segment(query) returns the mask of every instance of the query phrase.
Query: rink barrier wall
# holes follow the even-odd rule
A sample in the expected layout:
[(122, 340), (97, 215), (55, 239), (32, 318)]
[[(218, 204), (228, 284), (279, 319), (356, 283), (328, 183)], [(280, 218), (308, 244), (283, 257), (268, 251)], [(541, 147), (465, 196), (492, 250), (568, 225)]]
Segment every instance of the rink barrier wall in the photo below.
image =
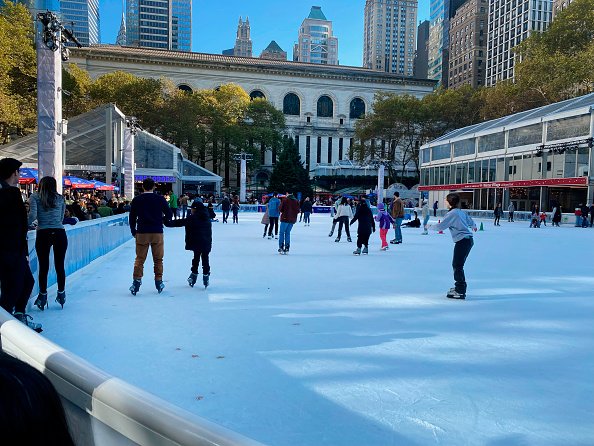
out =
[(123, 445), (168, 446), (263, 446), (259, 443), (186, 411), (104, 372), (81, 358), (51, 342), (29, 328), (0, 308), (0, 344), (3, 351), (29, 364), (44, 374), (52, 383), (60, 395), (74, 442), (80, 446), (119, 446)]
[[(464, 209), (471, 217), (479, 219), (494, 219), (494, 210), (476, 210)], [(250, 205), (242, 204), (240, 208), (240, 212), (259, 212), (263, 213), (266, 209), (266, 205)], [(514, 211), (514, 220), (523, 221), (530, 221), (531, 217), (531, 212), (523, 211)], [(573, 213), (563, 213), (562, 216), (561, 224), (575, 224), (576, 218)], [(323, 213), (330, 214), (331, 206), (313, 206), (313, 214)], [(413, 214), (413, 211), (417, 211), (420, 219), (421, 208), (405, 208), (405, 220), (409, 220)], [(437, 213), (437, 217), (443, 217), (447, 213), (447, 209), (438, 209)], [(508, 220), (508, 212), (505, 210), (500, 220)], [(553, 221), (551, 212), (547, 212), (547, 222)], [(372, 205), (372, 210), (375, 215), (377, 208)], [(216, 207), (215, 210), (221, 212), (220, 207)], [(430, 209), (432, 217), (433, 215), (433, 209)]]

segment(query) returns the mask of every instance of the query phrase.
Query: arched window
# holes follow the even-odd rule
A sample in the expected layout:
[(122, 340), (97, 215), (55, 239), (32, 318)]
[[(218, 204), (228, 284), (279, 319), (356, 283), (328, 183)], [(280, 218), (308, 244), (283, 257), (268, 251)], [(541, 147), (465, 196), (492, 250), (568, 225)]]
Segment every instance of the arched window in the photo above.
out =
[(350, 106), (350, 119), (361, 119), (365, 114), (366, 109), (365, 104), (363, 100), (359, 98), (355, 98), (351, 101)]
[(284, 98), (283, 103), (283, 113), (286, 115), (300, 115), (300, 99), (296, 94), (292, 93), (288, 93)]
[(317, 104), (317, 117), (333, 117), (333, 100), (329, 97), (324, 95), (319, 98)]
[(250, 95), (251, 100), (258, 99), (256, 98), (266, 99), (264, 94), (262, 91), (258, 90), (255, 90), (251, 92)]
[(187, 85), (183, 84), (182, 84), (178, 86), (178, 89), (184, 92), (189, 93), (191, 94), (193, 91), (191, 87)]

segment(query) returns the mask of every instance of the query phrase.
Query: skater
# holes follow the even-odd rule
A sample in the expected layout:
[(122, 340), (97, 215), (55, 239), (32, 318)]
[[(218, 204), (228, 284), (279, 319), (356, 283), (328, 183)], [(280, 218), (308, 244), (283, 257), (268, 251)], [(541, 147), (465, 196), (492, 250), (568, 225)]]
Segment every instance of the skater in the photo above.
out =
[(423, 219), (423, 231), (422, 235), (428, 235), (428, 232), (427, 227), (430, 217), (430, 213), (427, 200), (423, 200), (423, 205), (421, 211), (421, 215)]
[(406, 223), (401, 224), (401, 227), (406, 227), (419, 228), (421, 227), (421, 223), (419, 217), (418, 219), (418, 215), (417, 211), (413, 211), (413, 219)]
[(402, 235), (401, 226), (404, 216), (404, 204), (399, 196), (399, 192), (394, 192), (394, 197), (392, 203), (391, 211), (391, 215), (394, 220), (395, 238), (389, 242), (392, 244), (398, 244), (402, 243)]
[(306, 197), (301, 207), (301, 211), (303, 215), (303, 219), (305, 227), (306, 226), (310, 226), (310, 216), (313, 210), (312, 202), (311, 202), (309, 197)]
[(512, 201), (508, 207), (508, 222), (514, 222), (514, 217), (515, 207)]
[(229, 199), (226, 194), (223, 194), (223, 197), (220, 204), (223, 212), (223, 223), (228, 223), (228, 218), (231, 207), (231, 203)]
[(555, 226), (559, 227), (562, 215), (561, 205), (558, 205), (553, 208), (552, 215), (553, 215), (552, 220), (552, 225)]
[(467, 285), (464, 272), (464, 265), (470, 251), (474, 245), (472, 231), (476, 232), (477, 227), (471, 217), (463, 211), (458, 208), (460, 201), (460, 196), (456, 193), (451, 193), (446, 196), (445, 204), (449, 209), (441, 223), (431, 225), (430, 229), (437, 231), (442, 231), (448, 227), (455, 245), (454, 248), (452, 264), (454, 273), (455, 287), (451, 289), (446, 296), (453, 299), (465, 299), (467, 290)]
[(172, 212), (173, 218), (176, 219), (178, 218), (178, 213), (177, 215), (178, 207), (178, 198), (176, 194), (172, 191), (169, 197), (169, 198), (168, 202)]
[(218, 222), (218, 219), (216, 218), (216, 214), (214, 210), (214, 207), (212, 202), (209, 202), (207, 206), (207, 209), (210, 219), (211, 222)]
[(539, 217), (540, 219), (540, 224), (546, 226), (546, 222), (547, 214), (543, 211), (542, 211)]
[(183, 193), (179, 200), (180, 201), (181, 211), (181, 218), (186, 218), (188, 207), (189, 198), (187, 194)]
[(496, 226), (500, 226), (500, 219), (503, 214), (502, 206), (501, 203), (498, 203), (495, 208), (494, 211), (494, 225)]
[(33, 194), (30, 198), (30, 211), (28, 217), (29, 224), (36, 220), (38, 220), (35, 245), (39, 268), (38, 274), (39, 292), (35, 304), (42, 312), (47, 305), (47, 280), (50, 263), (50, 251), (53, 247), (53, 257), (57, 280), (57, 295), (55, 300), (63, 309), (66, 297), (65, 288), (66, 277), (65, 268), (65, 259), (68, 243), (66, 232), (63, 223), (63, 219), (66, 209), (66, 204), (63, 196), (58, 193), (56, 180), (52, 177), (46, 176), (39, 181), (38, 192)]
[(438, 216), (437, 215), (438, 205), (438, 201), (436, 200), (433, 205), (434, 217)]
[(205, 288), (209, 285), (210, 268), (209, 257), (212, 247), (212, 226), (207, 209), (200, 198), (196, 198), (191, 205), (191, 214), (185, 219), (166, 222), (166, 226), (171, 227), (185, 227), (185, 249), (189, 251), (193, 251), (194, 255), (192, 260), (191, 273), (188, 278), (188, 282), (191, 287), (195, 285), (197, 278), (199, 264), (202, 260), (203, 284)]
[(344, 226), (347, 237), (347, 242), (352, 242), (350, 231), (349, 221), (353, 218), (353, 212), (351, 207), (348, 203), (347, 198), (343, 197), (339, 206), (338, 207), (335, 219), (339, 225), (337, 239), (336, 237), (335, 242), (340, 242), (342, 230), (343, 226)]
[(280, 222), (279, 247), (278, 252), (281, 254), (288, 254), (290, 247), (290, 234), (293, 226), (297, 221), (297, 217), (299, 213), (300, 209), (299, 201), (291, 194), (287, 193), (285, 198), (282, 200), (280, 208)]
[(273, 231), (274, 227), (274, 235), (278, 240), (278, 231), (279, 227), (278, 225), (280, 213), (280, 205), (281, 203), (279, 198), (277, 192), (273, 192), (273, 196), (268, 202), (267, 206), (269, 217), (270, 222), (268, 236), (269, 239), (272, 239)]
[(0, 245), (0, 306), (18, 320), (38, 332), (42, 331), (41, 324), (32, 323), (32, 317), (26, 314), (26, 307), (34, 285), (34, 280), (29, 266), (27, 236), (27, 212), (18, 187), (21, 162), (13, 158), (2, 158), (0, 162), (0, 232), (2, 239)]
[(144, 264), (150, 247), (153, 259), (155, 286), (159, 294), (164, 290), (164, 284), (162, 279), (163, 273), (164, 239), (163, 230), (163, 220), (167, 221), (172, 220), (172, 212), (168, 204), (162, 196), (154, 193), (155, 183), (153, 179), (149, 177), (142, 181), (143, 192), (132, 200), (129, 218), (129, 223), (132, 235), (136, 240), (136, 255), (133, 274), (133, 283), (130, 290), (133, 295), (137, 293), (142, 282)]
[(261, 220), (261, 223), (265, 225), (263, 235), (262, 237), (265, 238), (267, 233), (267, 232), (270, 222), (268, 207), (267, 205), (266, 208), (266, 209), (264, 214)]
[(390, 228), (394, 223), (393, 219), (388, 212), (385, 211), (385, 207), (383, 203), (379, 203), (377, 206), (378, 210), (378, 214), (373, 218), (378, 222), (379, 226), (381, 245), (381, 250), (384, 251), (388, 250), (389, 246), (386, 239), (388, 232)]
[(581, 208), (582, 219), (582, 223), (581, 227), (584, 228), (590, 227), (589, 226), (588, 216), (589, 212), (589, 208), (586, 202)]
[[(333, 203), (331, 198), (330, 205), (330, 215), (332, 219), (332, 225), (331, 230), (328, 236), (332, 238), (336, 225), (338, 222), (337, 214), (340, 203), (338, 199)], [(352, 213), (352, 208), (351, 211)]]
[(357, 247), (353, 254), (355, 255), (368, 254), (368, 248), (369, 238), (372, 232), (375, 232), (375, 222), (371, 210), (367, 204), (366, 200), (362, 199), (357, 206), (355, 214), (350, 223), (351, 225), (356, 221), (358, 221), (357, 240)]
[(233, 199), (233, 202), (231, 206), (233, 224), (237, 223), (238, 225), (238, 214), (240, 207), (239, 198), (236, 194)]

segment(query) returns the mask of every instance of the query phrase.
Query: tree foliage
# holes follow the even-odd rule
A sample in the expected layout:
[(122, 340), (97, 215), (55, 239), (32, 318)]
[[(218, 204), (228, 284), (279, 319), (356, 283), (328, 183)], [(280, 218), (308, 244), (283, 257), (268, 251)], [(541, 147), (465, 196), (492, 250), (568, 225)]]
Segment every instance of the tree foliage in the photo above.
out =
[(296, 194), (301, 192), (303, 196), (312, 196), (312, 188), (308, 173), (302, 163), (299, 151), (292, 138), (285, 138), (283, 141), (283, 148), (279, 155), (271, 176), (269, 189), (280, 193), (291, 192)]
[(6, 143), (12, 135), (23, 135), (35, 128), (36, 122), (36, 55), (34, 45), (34, 31), (33, 22), (29, 13), (25, 6), (7, 1), (0, 9), (0, 143)]

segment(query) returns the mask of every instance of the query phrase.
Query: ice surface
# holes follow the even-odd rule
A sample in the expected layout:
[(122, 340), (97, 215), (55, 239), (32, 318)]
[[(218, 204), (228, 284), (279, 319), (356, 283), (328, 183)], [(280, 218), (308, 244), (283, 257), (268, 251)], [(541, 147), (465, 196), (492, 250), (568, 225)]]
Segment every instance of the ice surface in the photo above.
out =
[(478, 232), (466, 268), (469, 285), (467, 301), (451, 301), (444, 296), (452, 284), (451, 260), (453, 244), (448, 234), (423, 236), (420, 229), (404, 229), (404, 243), (379, 252), (379, 233), (373, 234), (369, 256), (354, 257), (356, 223), (353, 228), (353, 244), (329, 238), (330, 216), (314, 214), (310, 228), (299, 224), (293, 229), (290, 256), (278, 256), (276, 240), (262, 239), (261, 215), (241, 213), (239, 225), (214, 223), (211, 284), (206, 292), (199, 281), (193, 289), (186, 284), (192, 254), (184, 250), (184, 229), (166, 229), (165, 290), (160, 296), (154, 287), (150, 254), (145, 267), (145, 278), (137, 297), (129, 293), (134, 253), (132, 241), (68, 278), (65, 310), (53, 302), (56, 288), (50, 290), (50, 308), (43, 313), (35, 308), (30, 312), (44, 327), (43, 335), (110, 373), (212, 421), (270, 445), (565, 445), (593, 445), (594, 437), (594, 230), (570, 227), (529, 229), (527, 222), (503, 223), (500, 228), (485, 220), (485, 232)]

